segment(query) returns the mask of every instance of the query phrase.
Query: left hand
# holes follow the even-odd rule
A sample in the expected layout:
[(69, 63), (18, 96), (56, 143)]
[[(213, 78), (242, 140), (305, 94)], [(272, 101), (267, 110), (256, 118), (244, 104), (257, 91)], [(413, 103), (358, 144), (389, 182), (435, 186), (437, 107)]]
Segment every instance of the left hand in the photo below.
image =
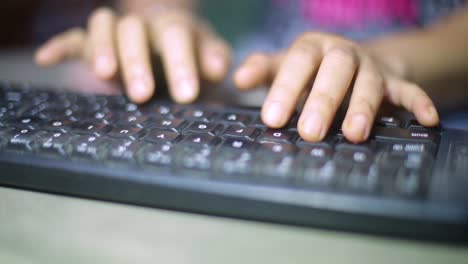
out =
[(279, 128), (287, 124), (304, 92), (309, 92), (308, 85), (313, 79), (312, 88), (303, 109), (298, 122), (298, 130), (301, 137), (306, 140), (315, 142), (324, 139), (331, 125), (332, 121), (348, 90), (353, 89), (348, 110), (342, 125), (343, 132), (348, 141), (355, 143), (363, 142), (369, 137), (375, 117), (384, 98), (396, 106), (402, 106), (414, 114), (419, 122), (425, 126), (434, 126), (438, 124), (439, 120), (434, 104), (427, 94), (416, 84), (406, 80), (403, 67), (396, 67), (397, 64), (377, 58), (363, 46), (350, 40), (334, 35), (319, 33), (305, 33), (294, 41), (288, 50), (274, 55), (260, 53), (251, 55), (237, 71), (234, 77), (236, 85), (242, 90), (248, 90), (272, 82), (271, 88), (265, 100), (262, 110), (262, 120), (268, 127)]

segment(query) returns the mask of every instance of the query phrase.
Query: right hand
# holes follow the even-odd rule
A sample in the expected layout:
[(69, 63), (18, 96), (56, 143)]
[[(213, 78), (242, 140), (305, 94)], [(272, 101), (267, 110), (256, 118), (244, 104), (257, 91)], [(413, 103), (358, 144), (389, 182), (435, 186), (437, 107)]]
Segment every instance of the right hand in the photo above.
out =
[(161, 58), (172, 98), (178, 103), (188, 103), (196, 99), (199, 93), (200, 85), (200, 78), (215, 82), (223, 79), (228, 71), (231, 57), (231, 49), (210, 27), (201, 21), (188, 11), (177, 8), (168, 8), (162, 7), (160, 11), (146, 16), (129, 15), (122, 17), (117, 17), (114, 11), (108, 8), (100, 8), (94, 11), (89, 19), (87, 32), (79, 28), (71, 29), (54, 37), (37, 50), (35, 57), (36, 63), (42, 66), (50, 66), (69, 59), (81, 59), (87, 62), (99, 78), (106, 80), (114, 79), (121, 72), (125, 85), (127, 94), (132, 101), (139, 103), (143, 103), (152, 97), (155, 91), (155, 81), (151, 67), (151, 50)]

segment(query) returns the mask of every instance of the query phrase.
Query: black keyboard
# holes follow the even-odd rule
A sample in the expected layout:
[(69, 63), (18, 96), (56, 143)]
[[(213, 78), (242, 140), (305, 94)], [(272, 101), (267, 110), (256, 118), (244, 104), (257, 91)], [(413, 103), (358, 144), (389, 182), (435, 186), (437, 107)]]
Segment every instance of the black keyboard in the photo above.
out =
[(177, 105), (167, 100), (155, 100), (148, 104), (137, 106), (121, 96), (84, 95), (61, 90), (38, 89), (25, 85), (2, 83), (0, 89), (0, 184), (6, 186), (176, 210), (279, 223), (411, 238), (445, 241), (468, 241), (468, 132), (422, 127), (409, 115), (379, 116), (369, 141), (358, 145), (347, 142), (340, 129), (339, 120), (322, 143), (304, 142), (298, 135), (294, 117), (287, 127), (275, 130), (267, 128), (260, 120), (258, 109), (231, 107), (220, 104)]

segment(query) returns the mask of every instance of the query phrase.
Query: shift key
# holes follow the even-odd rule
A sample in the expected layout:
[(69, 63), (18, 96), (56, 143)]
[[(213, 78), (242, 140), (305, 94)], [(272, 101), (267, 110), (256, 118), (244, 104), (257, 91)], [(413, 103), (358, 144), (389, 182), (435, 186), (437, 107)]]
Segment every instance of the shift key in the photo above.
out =
[(435, 142), (438, 136), (436, 132), (430, 131), (415, 131), (397, 128), (392, 128), (376, 127), (373, 133), (376, 139), (381, 140), (405, 140), (421, 142)]

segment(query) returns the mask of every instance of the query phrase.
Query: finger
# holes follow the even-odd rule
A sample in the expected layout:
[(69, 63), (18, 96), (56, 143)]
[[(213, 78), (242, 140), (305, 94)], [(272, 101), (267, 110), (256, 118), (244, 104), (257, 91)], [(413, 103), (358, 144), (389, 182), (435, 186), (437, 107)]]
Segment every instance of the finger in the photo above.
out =
[(384, 80), (381, 74), (371, 62), (365, 60), (360, 64), (360, 68), (355, 81), (353, 91), (347, 113), (342, 127), (344, 135), (350, 142), (357, 143), (364, 141), (368, 138), (376, 115), (382, 101), (384, 93)]
[(249, 90), (257, 87), (262, 85), (266, 85), (272, 78), (273, 74), (273, 58), (271, 55), (260, 53), (257, 53), (250, 55), (236, 71), (234, 75), (234, 81), (237, 87), (242, 90)]
[(430, 127), (435, 126), (439, 123), (439, 116), (433, 102), (424, 90), (416, 84), (401, 80), (395, 79), (390, 79), (387, 83), (387, 95), (390, 101), (394, 104), (398, 106), (402, 106), (406, 109), (414, 114), (419, 122), (424, 126)]
[(144, 102), (151, 98), (154, 92), (155, 86), (154, 80), (151, 68), (150, 55), (146, 33), (142, 20), (134, 16), (129, 16), (122, 19), (118, 24), (117, 32), (118, 52), (120, 59), (120, 63), (127, 89), (127, 93), (131, 100), (138, 103)]
[(82, 29), (76, 28), (67, 31), (59, 35), (54, 37), (48, 41), (38, 49), (35, 55), (35, 61), (38, 65), (45, 66), (49, 66), (54, 65), (63, 61), (67, 59), (78, 58), (83, 56), (86, 37), (85, 33)]
[(269, 126), (275, 128), (284, 126), (293, 112), (301, 92), (315, 73), (322, 58), (322, 53), (315, 43), (308, 41), (304, 38), (295, 42), (287, 53), (282, 63), (274, 80), (271, 88), (262, 108), (262, 118), (264, 123)]
[(324, 138), (333, 118), (341, 103), (354, 77), (358, 65), (356, 56), (352, 50), (347, 48), (332, 48), (325, 56), (318, 72), (311, 92), (306, 102), (299, 120), (298, 125), (299, 132), (302, 138), (308, 141), (319, 141)]
[(183, 15), (177, 14), (170, 14), (158, 19), (153, 22), (154, 37), (157, 44), (168, 81), (170, 93), (174, 100), (180, 103), (188, 103), (196, 99), (199, 93), (199, 81), (196, 63), (196, 59), (194, 47), (194, 33), (191, 27), (189, 19)]
[(117, 59), (114, 44), (115, 16), (114, 12), (108, 8), (101, 8), (96, 10), (90, 18), (88, 26), (90, 48), (91, 50), (91, 54), (94, 70), (98, 77), (105, 79), (110, 79), (117, 73)]
[(227, 43), (223, 40), (214, 35), (212, 31), (208, 29), (202, 28), (199, 34), (199, 49), (200, 69), (203, 77), (210, 81), (214, 82), (218, 82), (225, 78), (228, 72), (231, 62), (231, 49)]

